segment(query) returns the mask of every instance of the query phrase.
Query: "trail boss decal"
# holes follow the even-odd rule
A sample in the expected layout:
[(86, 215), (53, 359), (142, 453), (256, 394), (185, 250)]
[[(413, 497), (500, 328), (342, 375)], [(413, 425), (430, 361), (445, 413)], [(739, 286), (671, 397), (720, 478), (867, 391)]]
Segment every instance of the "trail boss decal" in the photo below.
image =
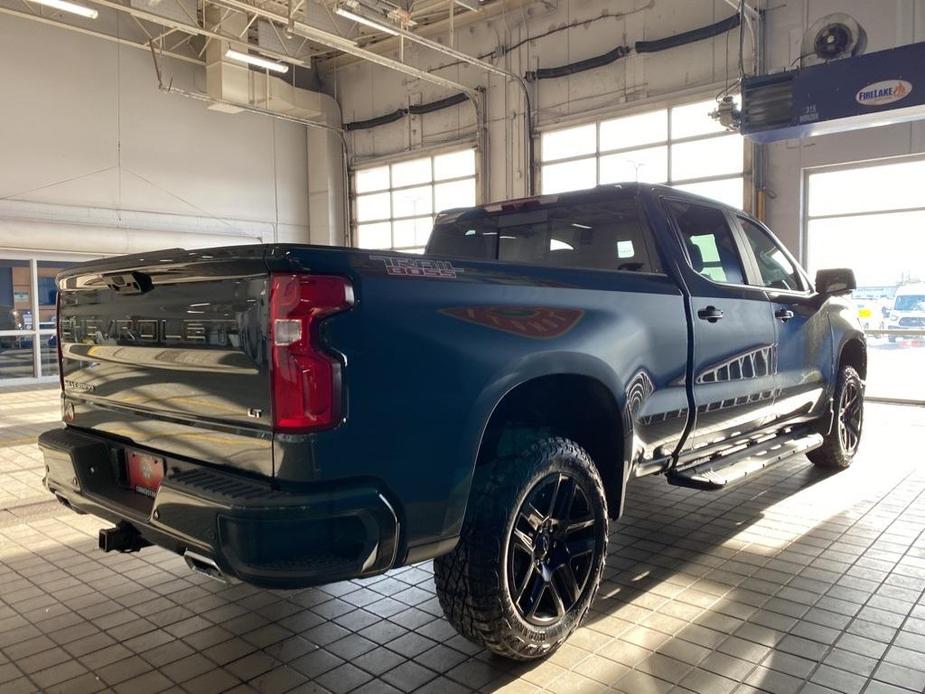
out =
[(371, 260), (380, 261), (384, 263), (387, 274), (394, 276), (456, 279), (458, 274), (463, 272), (462, 268), (454, 267), (450, 261), (433, 260), (422, 258), (405, 258), (386, 256), (370, 256)]
[(583, 310), (562, 308), (506, 306), (478, 306), (453, 308), (440, 310), (446, 315), (469, 322), (521, 336), (536, 339), (549, 339), (558, 337), (570, 331), (580, 320), (583, 315)]
[(912, 90), (912, 84), (904, 80), (888, 80), (869, 84), (857, 92), (856, 102), (864, 106), (881, 106), (896, 102), (908, 96)]

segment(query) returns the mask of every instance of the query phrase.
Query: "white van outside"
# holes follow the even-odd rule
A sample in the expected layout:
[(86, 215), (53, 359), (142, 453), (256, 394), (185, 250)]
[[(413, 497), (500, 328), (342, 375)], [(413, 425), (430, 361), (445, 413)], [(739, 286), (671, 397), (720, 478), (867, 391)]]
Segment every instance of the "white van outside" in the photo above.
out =
[[(900, 286), (897, 290), (892, 307), (886, 320), (885, 328), (889, 330), (925, 330), (925, 282)], [(891, 335), (888, 340), (895, 342), (900, 336)]]

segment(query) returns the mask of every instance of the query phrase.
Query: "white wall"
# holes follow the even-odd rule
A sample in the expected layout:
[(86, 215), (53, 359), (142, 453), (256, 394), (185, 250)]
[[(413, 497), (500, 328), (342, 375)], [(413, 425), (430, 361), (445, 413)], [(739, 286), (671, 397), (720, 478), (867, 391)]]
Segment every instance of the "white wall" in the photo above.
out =
[[(231, 115), (208, 110), (203, 103), (158, 91), (149, 52), (2, 14), (0, 26), (0, 247), (70, 251), (131, 251), (180, 243), (187, 247), (254, 241), (308, 241), (307, 137), (303, 126), (249, 113)], [(174, 60), (163, 60), (162, 70), (179, 86), (205, 91), (203, 67)]]
[[(639, 40), (659, 38), (718, 21), (735, 12), (724, 0), (560, 0), (556, 3), (534, 3), (521, 10), (459, 31), (457, 47), (471, 54), (480, 54), (576, 21), (596, 19), (604, 13), (624, 13), (624, 17), (599, 19), (532, 42), (509, 54), (500, 64), (517, 73), (584, 59)], [(691, 92), (716, 93), (715, 85), (738, 75), (738, 29), (723, 36), (656, 54), (632, 55), (612, 65), (565, 78), (538, 82), (533, 86), (540, 130), (597, 112), (611, 114), (630, 107)], [(767, 218), (793, 251), (800, 253), (800, 198), (803, 167), (925, 151), (925, 124), (917, 123), (778, 144), (769, 147)], [(925, 0), (761, 0), (767, 9), (767, 69), (784, 70), (799, 56), (801, 36), (814, 20), (831, 12), (849, 12), (868, 29), (870, 51), (925, 40)], [(488, 86), (489, 140), (489, 198), (501, 199), (525, 195), (520, 114), (523, 110), (516, 90), (470, 66), (454, 66), (439, 73), (470, 85)], [(332, 77), (346, 121), (365, 119), (409, 104), (444, 97), (447, 92), (367, 64), (354, 64), (339, 68)], [(472, 109), (466, 105), (420, 117), (408, 117), (391, 125), (350, 134), (355, 161), (418, 149), (464, 137), (473, 127)], [(410, 46), (405, 48), (408, 61), (433, 68), (449, 62), (426, 49)]]

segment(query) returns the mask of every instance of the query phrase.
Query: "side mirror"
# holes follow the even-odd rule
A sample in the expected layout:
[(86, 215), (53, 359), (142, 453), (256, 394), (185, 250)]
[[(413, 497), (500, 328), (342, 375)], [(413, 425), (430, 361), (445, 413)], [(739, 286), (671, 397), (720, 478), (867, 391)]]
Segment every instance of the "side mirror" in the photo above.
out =
[(835, 295), (846, 294), (857, 288), (856, 278), (853, 270), (849, 268), (839, 268), (835, 269), (823, 269), (818, 271), (816, 275), (815, 284), (816, 291), (820, 294), (829, 295)]

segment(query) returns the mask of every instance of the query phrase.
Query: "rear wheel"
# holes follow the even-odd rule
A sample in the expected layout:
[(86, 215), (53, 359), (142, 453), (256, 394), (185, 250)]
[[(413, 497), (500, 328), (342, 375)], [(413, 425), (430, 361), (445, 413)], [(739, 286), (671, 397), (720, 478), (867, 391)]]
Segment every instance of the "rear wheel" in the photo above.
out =
[(864, 383), (853, 366), (843, 366), (840, 372), (835, 394), (835, 421), (830, 432), (826, 435), (822, 446), (808, 453), (807, 457), (817, 466), (832, 468), (845, 468), (850, 465), (859, 447), (863, 427)]
[(454, 551), (435, 560), (435, 580), (439, 600), (450, 623), (464, 636), (498, 654), (512, 659), (528, 660), (546, 656), (558, 648), (579, 625), (597, 592), (606, 553), (607, 535), (607, 509), (602, 483), (593, 462), (582, 448), (568, 439), (550, 438), (537, 442), (515, 461), (499, 461), (478, 470), (459, 543)]

